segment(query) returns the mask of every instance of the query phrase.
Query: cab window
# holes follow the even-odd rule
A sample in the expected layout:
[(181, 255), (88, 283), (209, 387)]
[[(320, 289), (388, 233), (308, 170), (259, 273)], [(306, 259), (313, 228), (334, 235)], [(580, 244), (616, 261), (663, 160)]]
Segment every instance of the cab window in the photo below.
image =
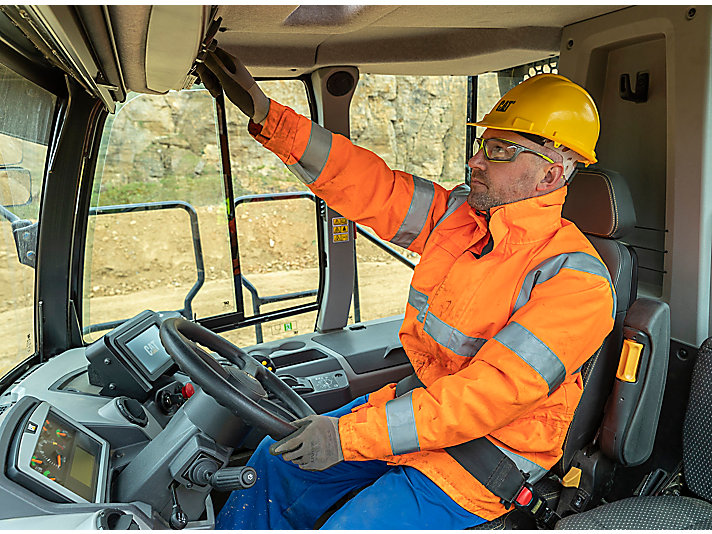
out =
[(34, 282), (35, 248), (32, 244), (36, 236), (42, 185), (47, 163), (51, 124), (56, 102), (55, 96), (0, 64), (0, 168), (0, 319), (0, 337), (3, 341), (0, 347), (0, 376), (4, 374), (35, 352), (34, 320), (33, 309), (35, 297)]
[[(247, 118), (238, 108), (228, 102), (226, 108), (231, 167), (235, 202), (235, 212), (245, 318), (249, 320), (257, 316), (267, 316), (254, 326), (225, 332), (223, 336), (239, 346), (275, 340), (313, 331), (316, 323), (316, 310), (305, 313), (287, 313), (286, 317), (269, 320), (269, 315), (302, 305), (316, 303), (319, 284), (319, 269), (316, 202), (314, 196), (285, 166), (277, 157), (254, 140), (247, 130)], [(305, 84), (298, 80), (268, 80), (259, 82), (264, 92), (275, 100), (308, 117), (310, 113)]]
[[(182, 312), (183, 316), (220, 323), (217, 329), (236, 344), (245, 345), (313, 330), (316, 312), (259, 324), (265, 319), (249, 320), (305, 302), (315, 302), (319, 281), (316, 227), (316, 205), (312, 195), (285, 169), (282, 163), (247, 134), (247, 119), (229, 101), (221, 115), (213, 98), (199, 85), (192, 89), (160, 95), (131, 94), (106, 121), (93, 189), (85, 252), (83, 320), (85, 340), (90, 341), (145, 309)], [(301, 112), (309, 114), (304, 85), (300, 81), (262, 82), (265, 90)], [(226, 126), (231, 166), (226, 170), (220, 131)], [(231, 242), (230, 218), (233, 212), (237, 239)], [(231, 214), (225, 206), (229, 188), (233, 202)], [(248, 320), (249, 327), (239, 328)]]
[[(464, 182), (466, 165), (465, 151), (466, 139), (466, 122), (468, 78), (464, 76), (417, 76), (361, 74), (351, 105), (351, 141), (378, 154), (391, 168), (408, 172), (438, 183), (447, 189), (451, 189)], [(349, 318), (349, 322), (360, 322), (404, 313), (412, 271), (404, 260), (417, 264), (419, 255), (397, 246), (388, 244), (398, 255), (391, 254), (376, 245), (365, 236), (357, 234), (356, 242), (357, 262), (357, 282)], [(359, 230), (375, 236), (370, 229), (363, 227)]]
[(203, 317), (234, 310), (235, 303), (219, 144), (216, 133), (214, 100), (205, 89), (195, 89), (162, 95), (130, 94), (106, 120), (92, 196), (85, 253), (83, 319), (85, 339), (90, 341), (145, 309), (182, 311), (187, 316)]

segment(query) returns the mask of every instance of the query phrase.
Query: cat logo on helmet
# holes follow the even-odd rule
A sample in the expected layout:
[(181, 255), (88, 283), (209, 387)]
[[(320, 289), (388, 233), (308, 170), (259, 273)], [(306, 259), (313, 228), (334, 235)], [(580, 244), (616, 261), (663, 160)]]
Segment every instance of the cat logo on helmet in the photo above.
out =
[(517, 101), (507, 100), (503, 100), (497, 105), (496, 110), (496, 111), (501, 112), (506, 112), (509, 107)]

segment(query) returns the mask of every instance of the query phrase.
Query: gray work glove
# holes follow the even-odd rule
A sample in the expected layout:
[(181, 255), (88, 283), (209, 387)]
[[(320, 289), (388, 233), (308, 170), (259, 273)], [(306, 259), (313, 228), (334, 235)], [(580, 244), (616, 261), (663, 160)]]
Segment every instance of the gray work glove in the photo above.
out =
[(298, 430), (272, 445), (269, 450), (271, 454), (276, 455), (282, 454), (285, 461), (291, 461), (302, 469), (310, 471), (322, 471), (344, 460), (338, 429), (338, 418), (318, 415), (311, 415), (292, 423), (298, 426)]
[(203, 84), (213, 97), (217, 97), (222, 89), (229, 100), (256, 123), (262, 122), (269, 112), (269, 100), (259, 87), (251, 75), (240, 61), (220, 48), (216, 48), (215, 51), (208, 52), (203, 63), (197, 64), (196, 71)]

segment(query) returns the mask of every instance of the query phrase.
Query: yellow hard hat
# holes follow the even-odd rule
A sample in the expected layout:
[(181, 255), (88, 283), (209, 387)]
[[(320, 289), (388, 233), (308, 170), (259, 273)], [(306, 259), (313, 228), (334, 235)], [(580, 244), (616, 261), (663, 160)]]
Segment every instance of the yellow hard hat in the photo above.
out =
[(540, 74), (527, 79), (507, 92), (481, 121), (467, 124), (477, 126), (537, 135), (553, 141), (557, 147), (562, 145), (580, 154), (586, 164), (596, 163), (595, 146), (599, 135), (600, 123), (598, 112), (593, 99), (583, 88), (560, 75), (552, 74)]

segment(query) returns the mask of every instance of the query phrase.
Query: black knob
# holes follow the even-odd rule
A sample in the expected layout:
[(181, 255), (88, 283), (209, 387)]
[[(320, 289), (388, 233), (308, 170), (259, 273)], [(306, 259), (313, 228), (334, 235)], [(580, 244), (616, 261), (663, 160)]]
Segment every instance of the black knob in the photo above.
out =
[(178, 530), (182, 530), (187, 526), (188, 520), (186, 515), (178, 504), (175, 504), (173, 507), (171, 516), (169, 520), (169, 525), (171, 529)]
[(118, 398), (116, 402), (118, 410), (123, 416), (126, 419), (133, 424), (143, 427), (149, 422), (145, 411), (142, 405), (137, 400), (124, 396)]
[(137, 523), (133, 519), (133, 515), (129, 514), (117, 509), (105, 509), (100, 512), (98, 516), (96, 525), (98, 530), (138, 530), (139, 528)]
[(169, 519), (169, 526), (175, 530), (182, 530), (187, 526), (188, 522), (187, 515), (183, 511), (178, 501), (176, 489), (176, 484), (172, 484), (170, 488), (173, 502), (172, 513)]

